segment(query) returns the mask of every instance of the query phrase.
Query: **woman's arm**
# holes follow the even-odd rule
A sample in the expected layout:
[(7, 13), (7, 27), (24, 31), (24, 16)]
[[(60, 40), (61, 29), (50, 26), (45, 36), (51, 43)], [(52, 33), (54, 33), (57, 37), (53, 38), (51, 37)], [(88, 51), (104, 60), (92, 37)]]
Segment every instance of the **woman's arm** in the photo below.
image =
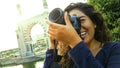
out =
[(112, 45), (109, 59), (107, 67), (110, 68), (120, 68), (120, 42), (115, 42), (110, 44)]
[(75, 64), (76, 67), (79, 68), (104, 68), (99, 62), (99, 61), (95, 59), (90, 51), (87, 47), (84, 42), (82, 42), (78, 43), (70, 52), (69, 50), (69, 55), (72, 59)]
[(43, 68), (50, 68), (50, 66), (53, 61), (53, 49), (49, 50), (46, 51), (45, 61), (44, 59), (44, 64)]
[(70, 56), (77, 67), (78, 68), (120, 68), (120, 43), (112, 43), (108, 45), (110, 49), (109, 50), (111, 51), (106, 51), (110, 53), (108, 56), (110, 57), (108, 57), (103, 61), (108, 60), (106, 63), (107, 65), (105, 67), (98, 61), (99, 60), (95, 58), (90, 51), (86, 46), (84, 42), (81, 42), (75, 46), (70, 52), (69, 50), (69, 56)]
[[(54, 56), (54, 50), (52, 48), (51, 50), (47, 50), (45, 59), (44, 64), (44, 68), (52, 68), (52, 67), (56, 68), (57, 65), (57, 68), (61, 67), (60, 66), (58, 63), (61, 59), (62, 56), (58, 55)], [(57, 50), (56, 49), (56, 51), (57, 51)]]

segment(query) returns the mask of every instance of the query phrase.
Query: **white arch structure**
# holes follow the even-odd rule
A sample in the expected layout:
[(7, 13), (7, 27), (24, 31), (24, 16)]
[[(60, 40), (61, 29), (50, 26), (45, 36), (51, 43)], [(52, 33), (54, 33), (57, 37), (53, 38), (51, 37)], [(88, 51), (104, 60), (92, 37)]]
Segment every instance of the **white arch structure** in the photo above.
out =
[(31, 30), (34, 25), (39, 24), (41, 25), (44, 31), (46, 31), (46, 25), (44, 20), (47, 16), (48, 13), (45, 12), (42, 14), (31, 18), (18, 23), (18, 29), (16, 31), (18, 43), (20, 55), (22, 57), (30, 56), (34, 55), (33, 49), (32, 46)]

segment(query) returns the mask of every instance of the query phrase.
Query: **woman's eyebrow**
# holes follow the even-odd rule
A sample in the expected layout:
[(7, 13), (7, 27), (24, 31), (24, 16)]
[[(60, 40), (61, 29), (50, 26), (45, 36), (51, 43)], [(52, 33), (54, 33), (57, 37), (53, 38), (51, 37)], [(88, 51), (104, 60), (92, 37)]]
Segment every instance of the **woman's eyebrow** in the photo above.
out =
[(80, 19), (86, 16), (79, 16), (78, 18)]
[(79, 19), (84, 17), (86, 16), (81, 16), (77, 18), (79, 18)]

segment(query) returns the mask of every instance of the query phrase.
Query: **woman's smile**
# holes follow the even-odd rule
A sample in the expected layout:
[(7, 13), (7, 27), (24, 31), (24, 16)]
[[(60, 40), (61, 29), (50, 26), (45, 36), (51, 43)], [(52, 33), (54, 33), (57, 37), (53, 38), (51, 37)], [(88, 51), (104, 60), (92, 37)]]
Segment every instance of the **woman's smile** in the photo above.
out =
[(81, 37), (84, 38), (87, 33), (88, 32), (83, 31), (85, 32), (81, 32)]

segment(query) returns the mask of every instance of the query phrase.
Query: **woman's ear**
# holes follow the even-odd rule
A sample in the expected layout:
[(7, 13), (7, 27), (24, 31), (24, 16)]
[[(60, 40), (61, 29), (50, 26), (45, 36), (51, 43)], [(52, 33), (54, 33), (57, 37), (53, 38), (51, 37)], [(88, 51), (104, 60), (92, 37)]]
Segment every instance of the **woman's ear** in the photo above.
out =
[(97, 27), (95, 23), (94, 27), (96, 28)]

